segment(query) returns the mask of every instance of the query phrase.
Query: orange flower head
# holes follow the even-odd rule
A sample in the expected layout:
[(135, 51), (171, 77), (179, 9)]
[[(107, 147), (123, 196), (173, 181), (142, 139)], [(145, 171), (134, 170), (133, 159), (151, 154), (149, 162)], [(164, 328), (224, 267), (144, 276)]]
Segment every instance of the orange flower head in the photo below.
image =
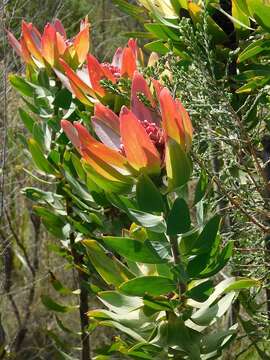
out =
[(57, 19), (52, 23), (46, 23), (42, 35), (32, 23), (22, 22), (22, 27), (21, 36), (18, 41), (11, 32), (7, 31), (8, 41), (18, 55), (21, 56), (25, 63), (37, 68), (42, 68), (46, 66), (60, 68), (59, 59), (62, 58), (74, 68), (76, 68), (83, 64), (89, 51), (89, 32), (90, 26), (86, 17), (81, 23), (80, 32), (72, 39), (67, 39), (65, 30), (61, 22)]
[[(189, 152), (192, 136), (192, 125), (188, 114), (179, 100), (174, 100), (168, 89), (163, 87), (157, 80), (153, 81), (156, 96), (154, 97), (146, 81), (140, 73), (135, 71), (133, 75), (131, 94), (131, 110), (124, 105), (118, 115), (101, 103), (96, 103), (92, 124), (95, 132), (100, 141), (94, 139), (82, 125), (75, 124), (73, 125), (66, 120), (62, 120), (62, 127), (66, 134), (85, 160), (102, 176), (111, 179), (111, 175), (108, 166), (114, 167), (113, 177), (117, 173), (123, 176), (136, 176), (142, 172), (152, 175), (159, 174), (164, 163), (167, 169), (171, 168), (170, 160), (166, 155), (171, 142), (175, 142), (185, 152)], [(107, 173), (103, 170), (107, 166)]]

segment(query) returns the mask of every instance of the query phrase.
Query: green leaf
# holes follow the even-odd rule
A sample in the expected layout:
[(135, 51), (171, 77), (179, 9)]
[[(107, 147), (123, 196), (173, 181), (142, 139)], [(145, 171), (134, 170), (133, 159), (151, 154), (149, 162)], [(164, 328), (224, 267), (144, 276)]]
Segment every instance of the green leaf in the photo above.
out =
[(68, 334), (76, 335), (80, 335), (80, 333), (79, 332), (75, 332), (72, 330), (66, 327), (57, 315), (55, 315), (55, 317), (57, 324), (61, 330)]
[(132, 209), (128, 209), (130, 213), (135, 220), (135, 222), (144, 227), (154, 232), (161, 233), (165, 232), (166, 230), (166, 225), (163, 217), (146, 213), (141, 211)]
[(246, 0), (247, 5), (249, 11), (251, 15), (257, 22), (260, 25), (266, 30), (269, 32), (270, 30), (270, 5), (268, 1), (254, 0)]
[(113, 3), (121, 10), (125, 13), (138, 20), (144, 21), (143, 20), (142, 16), (143, 11), (144, 10), (140, 7), (129, 3), (128, 1), (124, 0), (113, 0)]
[(46, 295), (42, 295), (41, 298), (43, 305), (47, 307), (49, 310), (57, 312), (65, 313), (73, 311), (76, 309), (78, 309), (78, 306), (72, 306), (62, 305), (56, 302), (48, 296)]
[(156, 52), (161, 55), (164, 55), (168, 53), (169, 52), (169, 48), (166, 46), (162, 40), (157, 40), (146, 44), (144, 47), (145, 49), (151, 52)]
[(202, 353), (204, 354), (213, 353), (219, 356), (221, 356), (221, 351), (224, 346), (236, 335), (237, 324), (231, 327), (227, 330), (219, 330), (213, 333), (211, 333), (203, 337), (201, 341), (202, 345)]
[(242, 52), (240, 54), (237, 61), (240, 63), (257, 55), (265, 51), (269, 52), (270, 50), (270, 40), (261, 39), (253, 42)]
[(18, 109), (20, 117), (24, 124), (24, 125), (29, 132), (32, 133), (33, 131), (33, 127), (35, 123), (34, 119), (26, 112), (21, 108)]
[(190, 289), (186, 292), (186, 295), (194, 300), (199, 302), (203, 302), (207, 300), (209, 296), (213, 293), (214, 289), (213, 282), (212, 280), (208, 280), (201, 282)]
[(112, 256), (108, 256), (102, 247), (94, 240), (84, 240), (83, 243), (89, 251), (87, 252), (90, 260), (96, 270), (104, 280), (107, 284), (112, 285), (118, 286), (124, 282), (128, 280), (133, 278), (134, 276), (119, 260)]
[(257, 287), (261, 285), (261, 283), (260, 281), (255, 279), (241, 278), (242, 279), (238, 279), (227, 287), (224, 291), (225, 292), (235, 291), (245, 289), (247, 289), (251, 287)]
[(136, 195), (140, 210), (147, 212), (162, 212), (164, 208), (164, 204), (163, 201), (162, 196), (157, 188), (150, 178), (145, 174), (141, 174), (139, 177), (136, 188)]
[(192, 164), (190, 159), (188, 155), (182, 148), (179, 144), (172, 139), (169, 139), (167, 143), (166, 150), (166, 165), (168, 180), (169, 190), (171, 191), (187, 183), (190, 178), (192, 171)]
[(111, 204), (115, 207), (121, 210), (126, 213), (130, 212), (127, 210), (130, 208), (132, 209), (137, 207), (135, 202), (133, 199), (126, 197), (123, 195), (119, 195), (114, 193), (108, 192), (106, 192), (106, 197)]
[(119, 323), (115, 321), (105, 320), (107, 321), (100, 321), (99, 324), (101, 326), (107, 326), (115, 328), (126, 334), (136, 340), (140, 342), (145, 342), (145, 340), (136, 332), (132, 329)]
[(187, 271), (190, 277), (199, 279), (202, 278), (206, 278), (214, 275), (218, 273), (227, 263), (230, 259), (232, 255), (233, 247), (233, 243), (229, 242), (220, 253), (216, 252), (212, 258), (210, 252), (207, 256), (205, 253), (201, 254), (190, 260), (187, 267)]
[(207, 173), (203, 170), (200, 175), (199, 181), (198, 182), (196, 186), (194, 200), (193, 205), (197, 204), (205, 195), (208, 185), (208, 177)]
[(199, 254), (210, 253), (213, 248), (214, 245), (217, 237), (220, 224), (221, 218), (218, 214), (208, 221), (203, 230), (199, 236), (196, 240), (194, 244), (193, 251), (194, 253)]
[(104, 244), (120, 255), (132, 261), (151, 264), (162, 263), (166, 262), (166, 260), (162, 259), (158, 254), (151, 244), (151, 242), (147, 241), (142, 242), (134, 239), (122, 237), (116, 237), (107, 236), (103, 237)]
[(80, 180), (85, 181), (85, 172), (83, 168), (80, 160), (75, 154), (71, 153), (71, 160), (73, 165)]
[(270, 76), (257, 76), (253, 78), (251, 78), (253, 79), (246, 84), (242, 86), (238, 89), (236, 91), (237, 94), (245, 93), (249, 93), (259, 88), (261, 88), (265, 86), (270, 80)]
[(70, 226), (69, 224), (65, 222), (63, 217), (43, 207), (39, 206), (33, 206), (33, 209), (36, 214), (40, 216), (44, 225), (48, 231), (58, 238), (63, 239), (67, 238), (69, 234)]
[(56, 174), (56, 172), (55, 170), (50, 163), (46, 158), (43, 153), (37, 141), (32, 138), (28, 140), (28, 142), (29, 150), (32, 156), (34, 162), (37, 167), (38, 168), (44, 172), (48, 174)]
[(130, 312), (143, 306), (143, 301), (141, 298), (132, 296), (132, 297), (124, 295), (116, 291), (104, 291), (98, 293), (98, 296), (102, 303), (112, 311), (116, 313)]
[(67, 288), (56, 278), (54, 274), (50, 271), (50, 281), (53, 287), (56, 291), (62, 295), (68, 295), (72, 294), (72, 290), (68, 288)]
[(147, 30), (156, 35), (157, 38), (161, 40), (168, 41), (168, 39), (174, 40), (179, 42), (180, 40), (180, 38), (179, 33), (171, 29), (167, 26), (161, 24), (155, 23), (147, 23), (144, 25)]
[(168, 344), (171, 346), (179, 346), (188, 354), (190, 359), (195, 360), (201, 360), (200, 353), (200, 344), (199, 346), (200, 337), (192, 338), (191, 334), (191, 330), (186, 326), (183, 320), (179, 317), (177, 317), (173, 314), (169, 312), (168, 329)]
[(172, 311), (175, 305), (172, 301), (167, 299), (163, 297), (162, 299), (157, 299), (148, 295), (145, 295), (143, 299), (143, 303), (148, 307), (156, 311)]
[(21, 108), (19, 108), (19, 114), (22, 121), (27, 130), (33, 135), (34, 139), (38, 142), (40, 146), (43, 146), (44, 140), (44, 133), (43, 131), (35, 119), (34, 119), (25, 111)]
[(12, 74), (9, 76), (9, 80), (12, 86), (22, 95), (29, 97), (33, 97), (34, 95), (34, 87), (30, 85), (30, 83), (21, 77), (17, 75)]
[(76, 180), (75, 179), (68, 171), (65, 171), (65, 177), (68, 182), (74, 191), (79, 197), (90, 205), (94, 208), (98, 208), (97, 207), (93, 198), (89, 192), (87, 191), (85, 187)]
[(153, 34), (149, 32), (139, 31), (133, 31), (131, 32), (124, 32), (123, 35), (129, 38), (144, 39), (153, 39), (157, 37)]
[(54, 106), (56, 106), (56, 107), (68, 110), (70, 107), (70, 106), (72, 99), (72, 94), (66, 89), (61, 89), (61, 90), (57, 92), (56, 96), (53, 102)]
[(129, 192), (132, 186), (132, 179), (130, 178), (125, 177), (119, 174), (119, 178), (120, 177), (125, 180), (125, 182), (121, 180), (117, 181), (115, 181), (109, 180), (103, 177), (96, 172), (94, 170), (90, 165), (85, 162), (83, 162), (83, 166), (84, 168), (91, 178), (92, 182), (93, 182), (99, 187), (104, 190), (108, 192), (117, 193), (124, 193)]
[(246, 29), (247, 26), (249, 28), (250, 23), (248, 14), (242, 10), (242, 7), (238, 0), (232, 0), (232, 17), (238, 20), (234, 25), (236, 29), (243, 30), (241, 29)]
[(228, 310), (229, 308), (232, 304), (235, 298), (235, 294), (234, 292), (230, 292), (224, 296), (215, 304), (211, 306), (205, 306), (200, 309), (194, 313), (191, 317), (191, 320), (198, 325), (203, 326), (208, 326), (214, 322), (217, 318), (221, 318)]
[(176, 290), (176, 283), (172, 280), (168, 278), (160, 276), (142, 276), (144, 277), (139, 277), (128, 281), (122, 284), (119, 288), (121, 292), (127, 295), (134, 296), (144, 296), (144, 294), (148, 294), (152, 296), (157, 296), (169, 293)]
[(180, 198), (177, 198), (174, 202), (169, 214), (167, 222), (167, 234), (170, 235), (175, 235), (184, 233), (188, 231), (189, 231), (191, 223), (189, 211), (189, 209), (184, 199)]

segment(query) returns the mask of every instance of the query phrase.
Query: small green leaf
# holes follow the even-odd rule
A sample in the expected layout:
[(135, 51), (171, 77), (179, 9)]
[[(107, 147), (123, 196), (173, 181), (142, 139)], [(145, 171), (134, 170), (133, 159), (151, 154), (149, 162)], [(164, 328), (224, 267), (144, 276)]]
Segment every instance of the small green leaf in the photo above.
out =
[(56, 214), (48, 209), (41, 206), (34, 206), (33, 209), (36, 214), (40, 216), (44, 225), (48, 231), (58, 238), (63, 239), (67, 238), (70, 229), (70, 225), (64, 221), (64, 218), (58, 214)]
[(203, 337), (202, 338), (201, 342), (202, 342), (203, 353), (205, 354), (209, 353), (213, 353), (219, 356), (223, 355), (222, 354), (221, 351), (222, 349), (228, 342), (230, 340), (236, 335), (237, 324), (226, 330), (219, 330), (216, 332), (208, 334)]
[(50, 163), (46, 158), (43, 153), (37, 141), (32, 138), (28, 140), (28, 142), (29, 150), (32, 156), (34, 162), (37, 167), (38, 168), (44, 172), (48, 174), (56, 174), (56, 172), (55, 170)]
[(69, 290), (71, 289), (65, 287), (55, 276), (50, 270), (50, 281), (53, 287), (56, 291), (62, 295), (68, 295), (72, 294), (72, 290)]
[(18, 109), (20, 117), (24, 124), (24, 125), (31, 134), (33, 131), (33, 127), (35, 123), (34, 119), (26, 112), (21, 108)]
[(194, 201), (193, 205), (197, 204), (205, 195), (208, 185), (208, 176), (206, 172), (204, 171), (202, 171), (200, 175), (199, 181), (198, 182), (196, 186), (195, 192)]
[(208, 326), (214, 322), (218, 318), (222, 317), (228, 310), (232, 304), (235, 298), (235, 292), (230, 292), (222, 297), (218, 302), (211, 306), (206, 305), (201, 308), (194, 313), (191, 317), (191, 320), (197, 324), (197, 325), (204, 326)]
[(82, 166), (82, 164), (80, 160), (75, 154), (71, 153), (71, 160), (73, 165), (80, 180), (85, 181), (85, 172)]
[(257, 23), (263, 27), (266, 31), (270, 31), (270, 5), (268, 1), (254, 0), (246, 0), (247, 5), (249, 11), (251, 15), (256, 21)]
[(166, 230), (166, 225), (163, 217), (146, 213), (141, 211), (132, 209), (127, 209), (130, 211), (129, 212), (138, 224), (154, 232), (161, 233), (165, 232)]
[(89, 251), (87, 252), (90, 260), (96, 270), (108, 285), (114, 284), (112, 285), (118, 286), (124, 282), (128, 280), (133, 278), (134, 276), (119, 260), (112, 256), (108, 256), (102, 247), (94, 240), (84, 240), (83, 243)]
[(153, 52), (157, 52), (158, 54), (163, 55), (167, 54), (169, 52), (169, 48), (166, 46), (162, 40), (157, 40), (146, 44), (146, 45), (143, 47), (149, 51)]
[(168, 278), (160, 276), (142, 276), (144, 277), (139, 277), (128, 281), (122, 284), (119, 288), (121, 292), (127, 295), (134, 296), (144, 296), (144, 294), (148, 294), (152, 296), (157, 296), (169, 293), (176, 289), (176, 283), (172, 280)]
[(54, 301), (53, 299), (46, 295), (42, 295), (41, 298), (43, 305), (47, 307), (49, 310), (57, 312), (65, 313), (73, 311), (79, 307), (77, 306), (72, 306), (62, 305)]
[(227, 287), (224, 291), (225, 292), (235, 291), (245, 289), (247, 289), (251, 287), (257, 287), (261, 285), (261, 283), (260, 281), (255, 279), (241, 278), (242, 279), (238, 279)]
[(113, 2), (120, 10), (134, 18), (135, 18), (140, 21), (140, 20), (142, 21), (143, 20), (142, 16), (143, 10), (142, 8), (136, 5), (130, 4), (128, 1), (124, 0), (113, 0)]
[(161, 40), (168, 41), (168, 39), (169, 39), (180, 42), (179, 41), (180, 39), (178, 31), (176, 32), (167, 26), (161, 24), (155, 23), (146, 23), (145, 26), (146, 29), (150, 32), (156, 35), (157, 38)]
[(166, 165), (168, 180), (169, 190), (171, 191), (187, 183), (190, 178), (192, 171), (192, 164), (190, 159), (188, 155), (177, 142), (171, 139), (167, 142), (166, 149)]
[(220, 216), (216, 215), (208, 221), (203, 230), (199, 236), (196, 240), (194, 244), (193, 251), (197, 254), (202, 254), (211, 252), (215, 243), (215, 241), (217, 237), (221, 219)]
[(141, 174), (138, 180), (138, 182), (136, 188), (136, 195), (140, 210), (147, 212), (162, 212), (164, 207), (162, 196), (157, 188), (150, 178), (146, 175), (145, 174)]
[(232, 255), (233, 247), (233, 242), (229, 242), (223, 249), (220, 253), (215, 254), (215, 258), (213, 260), (210, 255), (202, 254), (193, 259), (188, 263), (187, 270), (188, 273), (191, 278), (207, 278), (216, 274), (227, 264), (230, 259)]
[(99, 292), (98, 296), (105, 306), (107, 307), (112, 311), (116, 313), (130, 312), (143, 306), (143, 301), (141, 298), (132, 296), (132, 297), (127, 296), (120, 293), (116, 291), (102, 291), (104, 292)]
[(9, 80), (12, 85), (15, 89), (19, 91), (20, 94), (29, 97), (33, 97), (34, 95), (34, 90), (33, 86), (29, 85), (31, 84), (23, 78), (17, 75), (12, 74), (9, 76)]
[(190, 230), (191, 221), (190, 218), (189, 209), (184, 199), (180, 198), (177, 198), (174, 202), (171, 210), (170, 211), (167, 222), (167, 234), (170, 235), (175, 235), (184, 233)]
[(212, 280), (207, 280), (202, 282), (201, 282), (197, 285), (196, 285), (186, 292), (186, 295), (194, 300), (199, 302), (203, 302), (207, 300), (209, 296), (213, 293), (214, 289), (213, 282)]
[(179, 317), (177, 317), (173, 314), (169, 312), (168, 329), (168, 344), (172, 346), (179, 346), (189, 355), (189, 359), (196, 360), (201, 360), (200, 353), (200, 337), (193, 338), (191, 331), (185, 324), (183, 320)]
[(70, 107), (70, 106), (72, 99), (72, 94), (66, 89), (60, 89), (62, 90), (58, 91), (54, 100), (53, 104), (57, 107), (68, 110)]
[(270, 40), (261, 39), (251, 43), (243, 52), (241, 52), (238, 58), (238, 63), (240, 63), (257, 55), (263, 52), (263, 51), (267, 51), (267, 53), (270, 49)]
[(166, 260), (162, 259), (158, 254), (149, 241), (142, 242), (134, 239), (122, 237), (114, 237), (107, 236), (103, 237), (104, 244), (120, 255), (132, 261), (151, 264), (162, 263), (166, 262)]

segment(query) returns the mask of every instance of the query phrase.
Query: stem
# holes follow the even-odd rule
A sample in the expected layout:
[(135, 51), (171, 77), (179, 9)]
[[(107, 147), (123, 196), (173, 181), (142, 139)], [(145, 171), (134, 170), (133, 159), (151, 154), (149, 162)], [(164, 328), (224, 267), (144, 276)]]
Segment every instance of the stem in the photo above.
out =
[[(82, 348), (81, 353), (81, 360), (91, 360), (91, 356), (90, 354), (91, 350), (90, 345), (90, 336), (87, 329), (89, 325), (89, 319), (87, 315), (88, 307), (88, 293), (83, 284), (87, 279), (87, 275), (85, 274), (78, 268), (77, 270), (78, 276), (78, 282), (80, 291), (79, 302), (80, 323), (81, 327), (81, 344)], [(70, 233), (70, 243), (72, 255), (74, 260), (74, 264), (80, 266), (82, 259), (82, 255), (77, 252), (75, 246), (75, 238), (74, 233)]]
[[(181, 257), (178, 246), (178, 241), (177, 236), (170, 236), (169, 238), (172, 250), (174, 261), (175, 265), (180, 269), (184, 268), (183, 267)], [(180, 278), (178, 281), (179, 299), (180, 300), (182, 295), (186, 290), (186, 284), (180, 281)]]
[(86, 329), (88, 328), (89, 324), (89, 319), (87, 315), (88, 307), (88, 293), (86, 289), (84, 288), (83, 283), (86, 279), (85, 278), (85, 274), (81, 273), (83, 272), (78, 271), (78, 278), (80, 289), (80, 306), (79, 311), (80, 311), (81, 333), (81, 338), (82, 348), (81, 359), (84, 360), (89, 360), (91, 359), (90, 354), (90, 337), (88, 332)]

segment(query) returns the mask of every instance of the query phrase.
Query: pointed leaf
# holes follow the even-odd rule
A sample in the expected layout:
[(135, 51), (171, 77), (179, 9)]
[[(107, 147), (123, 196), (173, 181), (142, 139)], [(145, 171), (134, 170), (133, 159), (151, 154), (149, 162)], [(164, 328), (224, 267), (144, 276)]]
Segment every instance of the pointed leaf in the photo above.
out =
[(184, 233), (188, 231), (189, 231), (191, 223), (189, 211), (189, 209), (184, 199), (180, 198), (177, 198), (173, 204), (172, 208), (170, 211), (167, 222), (167, 234), (170, 235), (175, 235)]
[(79, 307), (77, 306), (69, 306), (60, 304), (54, 301), (53, 299), (46, 295), (42, 295), (41, 298), (43, 305), (47, 307), (50, 310), (57, 312), (65, 313), (73, 311)]
[(143, 263), (148, 264), (152, 264), (163, 263), (167, 260), (162, 259), (148, 240), (142, 242), (134, 239), (123, 237), (118, 237), (104, 236), (103, 239), (104, 243), (115, 252), (129, 260)]
[(161, 194), (155, 185), (149, 177), (145, 174), (141, 174), (138, 179), (137, 185), (136, 188), (136, 196), (139, 206), (140, 210), (147, 212), (162, 212), (164, 209), (164, 204), (163, 199)]
[(180, 145), (172, 139), (169, 139), (166, 145), (165, 161), (168, 179), (169, 190), (173, 191), (172, 190), (185, 184), (189, 181), (192, 171), (192, 164), (190, 159), (187, 153), (183, 151), (181, 145)]
[(38, 168), (44, 172), (48, 174), (56, 174), (56, 170), (55, 170), (47, 159), (44, 155), (42, 150), (36, 140), (35, 140), (31, 138), (28, 141), (29, 150), (32, 156), (34, 162), (37, 167)]
[(132, 296), (144, 296), (144, 294), (148, 294), (152, 296), (157, 296), (169, 293), (176, 289), (176, 283), (172, 280), (168, 278), (160, 276), (142, 276), (144, 277), (139, 277), (126, 282), (121, 285), (119, 289), (124, 294)]
[(88, 256), (96, 270), (104, 280), (107, 284), (112, 285), (118, 286), (122, 283), (134, 277), (132, 273), (118, 260), (114, 257), (108, 256), (102, 247), (94, 240), (84, 240), (83, 243), (89, 251), (88, 252)]
[(129, 212), (138, 224), (154, 232), (161, 233), (162, 233), (166, 231), (166, 225), (163, 217), (161, 216), (153, 215), (148, 213), (133, 209), (129, 209)]

